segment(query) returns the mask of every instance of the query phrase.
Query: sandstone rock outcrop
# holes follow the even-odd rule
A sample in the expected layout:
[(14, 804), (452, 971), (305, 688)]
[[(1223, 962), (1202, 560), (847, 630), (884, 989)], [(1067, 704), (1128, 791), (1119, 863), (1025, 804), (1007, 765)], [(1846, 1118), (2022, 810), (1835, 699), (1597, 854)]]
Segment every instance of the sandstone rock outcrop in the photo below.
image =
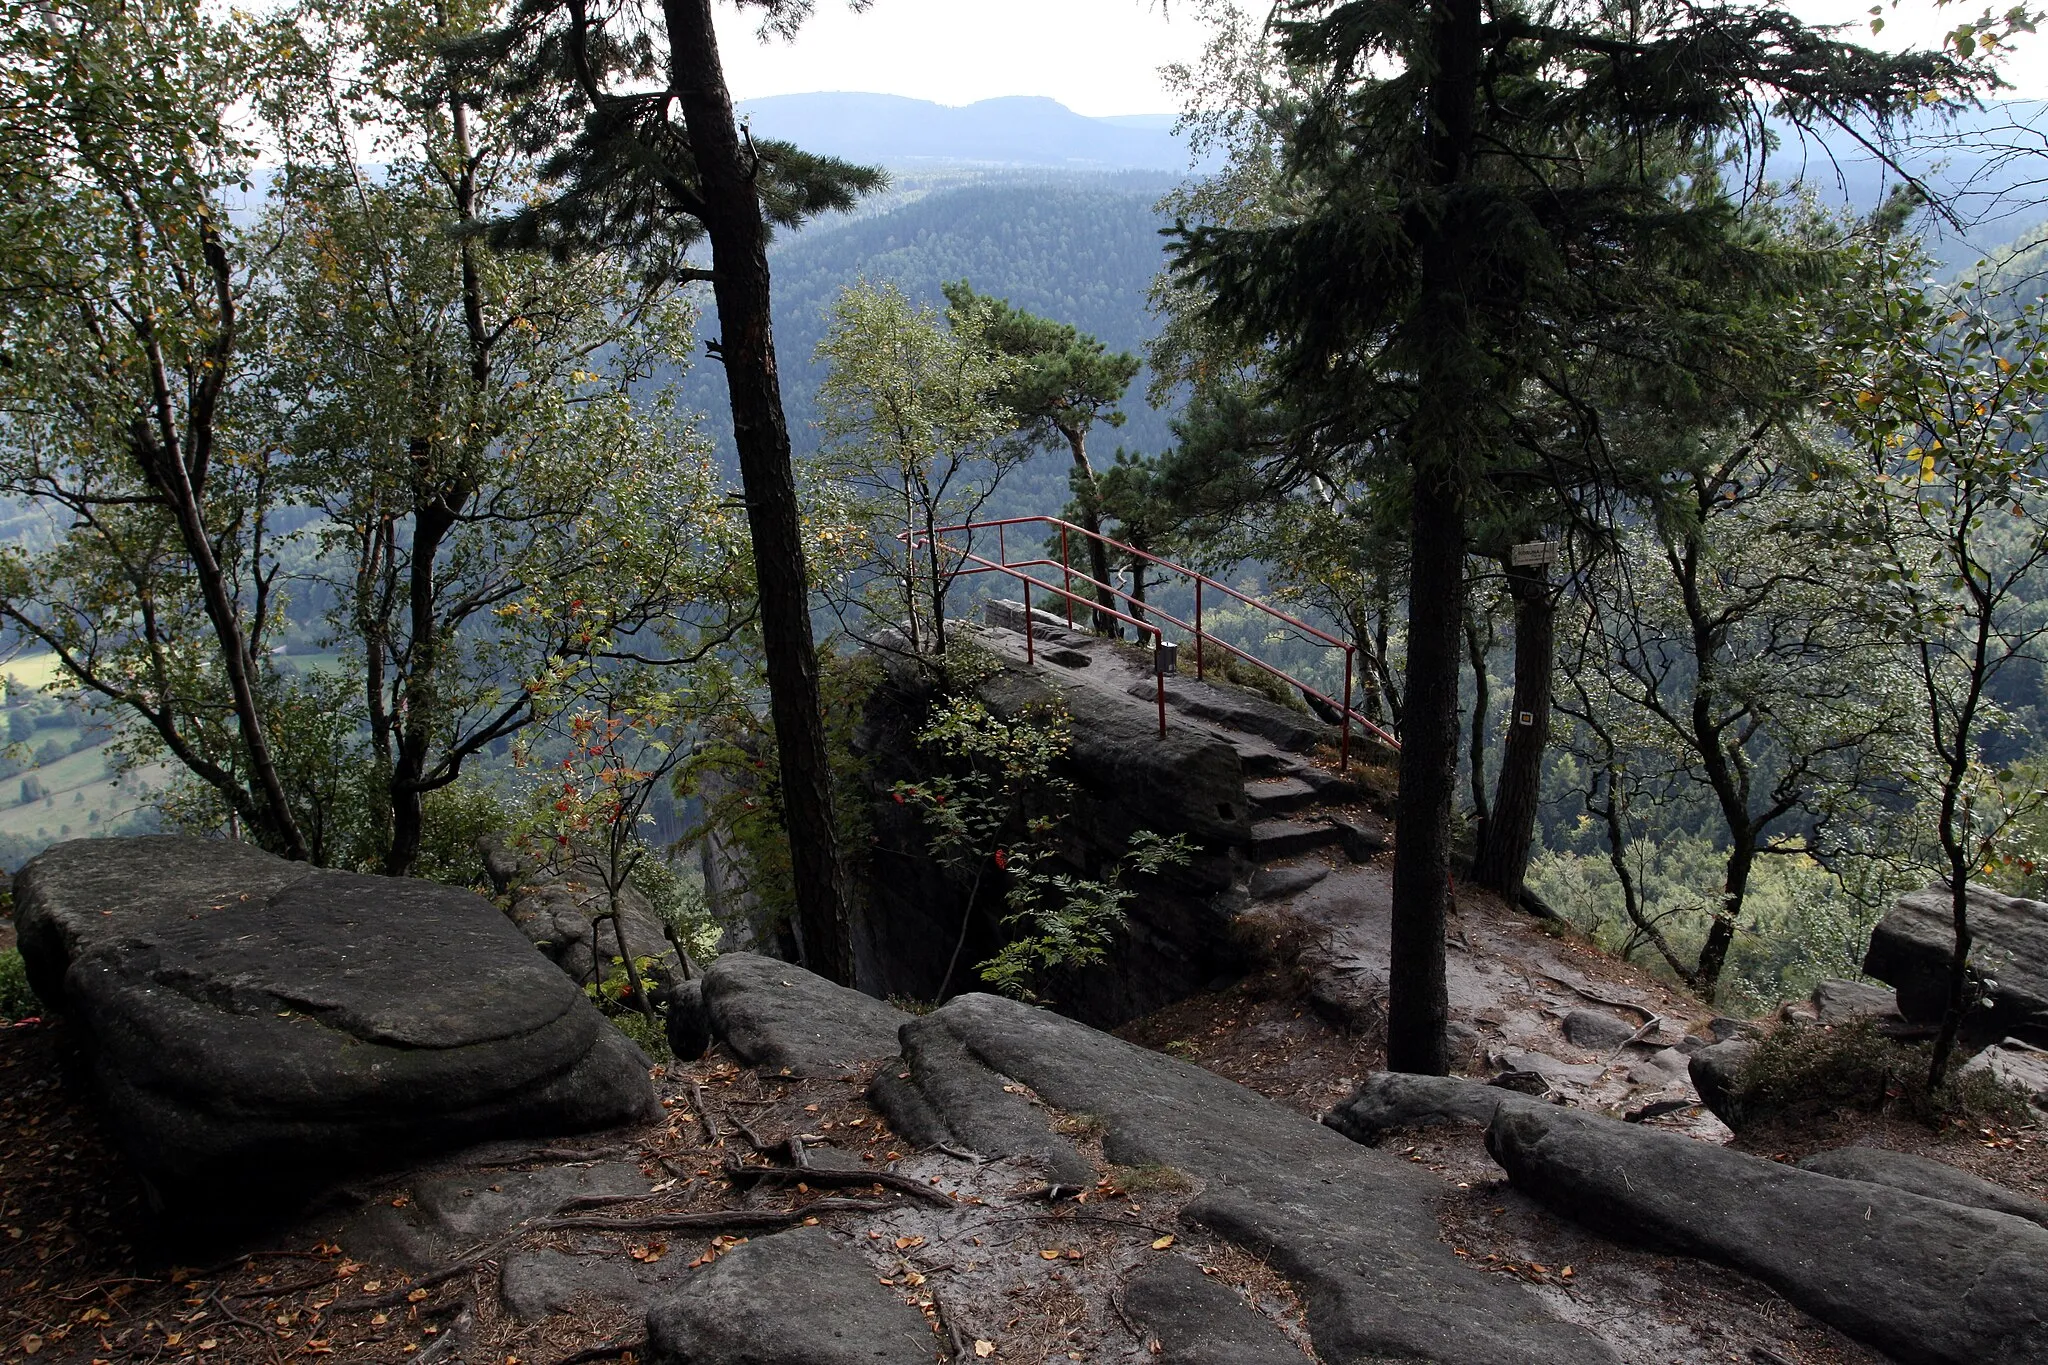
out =
[(349, 1169), (494, 1138), (581, 1132), (646, 1117), (656, 1109), (645, 1057), (598, 1014), (581, 992), (481, 896), (431, 883), (317, 870), (235, 843), (174, 836), (78, 841), (52, 848), (21, 871), (16, 902), (22, 949), (36, 991), (75, 1025), (90, 1057), (92, 1079), (130, 1156), (162, 1197), (249, 1204), (280, 1190), (316, 1186)]
[(1501, 1108), (1487, 1132), (1487, 1149), (1517, 1185), (1562, 1215), (1616, 1236), (1722, 1262), (1768, 1283), (1795, 1305), (1907, 1365), (2026, 1365), (2048, 1359), (2048, 1230), (2019, 1218), (1874, 1184), (1802, 1170), (1688, 1138), (1554, 1107), (1527, 1105)]
[(743, 1243), (655, 1298), (647, 1310), (648, 1359), (656, 1365), (928, 1365), (935, 1357), (935, 1336), (920, 1314), (878, 1284), (874, 1271), (859, 1254), (820, 1228), (802, 1228)]
[[(2038, 1045), (2048, 1045), (2048, 903), (2012, 897), (1973, 884), (1968, 888), (1970, 923), (1976, 941), (1970, 964), (1985, 985), (1984, 997), (1970, 1017), (1972, 1027), (1993, 1036), (2011, 1035)], [(1951, 893), (1944, 884), (1902, 897), (1874, 929), (1864, 965), (1865, 974), (1896, 987), (1898, 1011), (1914, 1023), (1939, 1023), (1946, 1007), (1953, 940)]]

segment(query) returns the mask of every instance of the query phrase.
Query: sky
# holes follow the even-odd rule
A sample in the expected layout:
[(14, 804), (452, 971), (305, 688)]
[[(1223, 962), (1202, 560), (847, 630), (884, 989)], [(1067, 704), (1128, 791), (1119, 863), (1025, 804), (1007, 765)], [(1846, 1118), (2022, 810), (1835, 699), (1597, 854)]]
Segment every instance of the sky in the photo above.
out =
[[(840, 0), (818, 0), (818, 11), (794, 42), (757, 40), (755, 22), (733, 5), (720, 6), (721, 47), (729, 83), (736, 98), (825, 91), (887, 92), (954, 106), (1009, 94), (1047, 96), (1084, 115), (1099, 116), (1177, 112), (1178, 102), (1157, 74), (1162, 65), (1199, 58), (1205, 33), (1189, 0), (1162, 7), (1158, 0), (875, 0), (867, 12), (855, 14)], [(1904, 0), (1887, 11), (1882, 46), (1930, 42), (1978, 6), (1963, 0), (1938, 9), (1932, 0)], [(2028, 98), (2048, 98), (2048, 44), (2036, 36), (2017, 49), (2005, 76)], [(1788, 7), (1810, 21), (1853, 24), (1863, 36), (1872, 0), (1793, 0)]]

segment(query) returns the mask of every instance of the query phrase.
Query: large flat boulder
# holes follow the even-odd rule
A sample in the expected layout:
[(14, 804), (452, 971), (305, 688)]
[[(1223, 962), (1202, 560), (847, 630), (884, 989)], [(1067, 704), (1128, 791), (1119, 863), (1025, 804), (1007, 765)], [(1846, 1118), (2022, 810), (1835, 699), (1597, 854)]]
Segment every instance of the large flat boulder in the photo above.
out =
[[(1397, 1158), (1371, 1150), (1219, 1076), (1050, 1013), (977, 993), (956, 998), (904, 1034), (947, 1033), (974, 1064), (1029, 1087), (1052, 1106), (1099, 1121), (1108, 1160), (1125, 1165), (1172, 1167), (1201, 1188), (1180, 1218), (1248, 1248), (1296, 1284), (1306, 1300), (1308, 1329), (1323, 1360), (1411, 1359), (1471, 1365), (1568, 1365), (1615, 1360), (1608, 1348), (1584, 1330), (1556, 1319), (1523, 1287), (1470, 1268), (1443, 1241), (1435, 1213), (1445, 1189), (1434, 1177)], [(949, 1089), (932, 1085), (924, 1094), (948, 1124), (965, 1122)]]
[(897, 1051), (897, 1032), (911, 1016), (859, 991), (837, 985), (798, 966), (756, 954), (739, 952), (723, 954), (704, 973), (700, 994), (710, 1033), (747, 1064), (800, 1077), (842, 1077), (856, 1072), (864, 1063), (891, 1056)]
[(1801, 1170), (1688, 1138), (1561, 1109), (1520, 1105), (1500, 1109), (1487, 1132), (1487, 1148), (1518, 1186), (1563, 1215), (1612, 1234), (1717, 1261), (1758, 1277), (1795, 1305), (1906, 1365), (2021, 1365), (2048, 1360), (2048, 1230), (2026, 1220), (1883, 1186)]
[[(1968, 910), (1975, 943), (1970, 964), (1987, 984), (1985, 996), (1972, 1017), (1973, 1026), (2048, 1046), (2048, 903), (2007, 896), (1974, 884), (1968, 888)], [(1953, 932), (1950, 888), (1936, 885), (1899, 899), (1873, 931), (1863, 972), (1896, 988), (1898, 1011), (1917, 1023), (1939, 1023), (1946, 1007)]]
[(286, 1188), (316, 1187), (346, 1170), (497, 1138), (582, 1132), (650, 1116), (656, 1109), (644, 1056), (597, 1013), (579, 990), (481, 896), (431, 883), (315, 870), (236, 843), (175, 836), (79, 841), (57, 846), (22, 869), (15, 899), (24, 955), (37, 993), (75, 1024), (90, 1054), (92, 1079), (129, 1154), (162, 1197), (241, 1205)]
[(879, 1284), (872, 1266), (822, 1228), (802, 1228), (743, 1243), (656, 1297), (647, 1309), (648, 1358), (652, 1365), (930, 1365), (937, 1355), (935, 1336), (921, 1315)]

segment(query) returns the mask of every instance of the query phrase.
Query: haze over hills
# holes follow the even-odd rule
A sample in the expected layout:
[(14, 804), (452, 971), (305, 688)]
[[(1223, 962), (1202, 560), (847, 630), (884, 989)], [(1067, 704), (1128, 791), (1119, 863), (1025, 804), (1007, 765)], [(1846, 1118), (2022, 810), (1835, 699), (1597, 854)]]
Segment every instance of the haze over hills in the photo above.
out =
[(1051, 167), (1084, 170), (1138, 170), (1185, 171), (1190, 163), (1185, 141), (1173, 134), (1171, 114), (1094, 118), (1077, 114), (1050, 98), (1024, 96), (989, 99), (959, 108), (893, 95), (833, 92), (765, 97), (741, 102), (737, 109), (758, 136), (786, 140), (812, 152), (883, 166), (913, 166), (943, 163), (1008, 167)]

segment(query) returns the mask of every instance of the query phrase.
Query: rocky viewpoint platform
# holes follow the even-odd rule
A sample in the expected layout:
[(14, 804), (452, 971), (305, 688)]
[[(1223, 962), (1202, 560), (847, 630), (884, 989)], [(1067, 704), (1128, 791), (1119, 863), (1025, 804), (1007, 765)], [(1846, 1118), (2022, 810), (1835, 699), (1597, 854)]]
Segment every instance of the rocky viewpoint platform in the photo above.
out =
[[(88, 1215), (74, 1202), (62, 1237), (32, 1223), (4, 1254), (10, 1314), (63, 1294), (63, 1322), (11, 1320), (0, 1358), (49, 1360), (337, 1358), (540, 1362), (624, 1358), (739, 1365), (892, 1361), (1441, 1362), (2029, 1362), (2048, 1352), (2048, 1203), (1923, 1157), (1852, 1148), (1798, 1168), (1675, 1131), (1468, 1080), (1369, 1075), (1318, 1117), (1183, 1060), (1012, 1001), (972, 994), (915, 1017), (766, 958), (731, 953), (708, 971), (698, 1023), (718, 1040), (709, 1055), (655, 1071), (660, 1119), (572, 1140), (497, 1142), (349, 1186), (254, 1246), (193, 1256), (175, 1241), (117, 1256), (111, 1236), (143, 1221), (133, 1205)], [(68, 1143), (99, 1199), (117, 1198), (128, 1178), (98, 1155), (91, 1118), (42, 1080), (40, 1120), (10, 1132), (9, 1203), (54, 1208), (13, 1166), (27, 1133)], [(1235, 1001), (1244, 1030), (1328, 1026), (1279, 994)], [(53, 1046), (58, 1029), (7, 1038), (11, 1079), (26, 1043)]]
[[(238, 1241), (197, 1244), (185, 1213), (149, 1214), (133, 1161), (161, 1145), (105, 1078), (114, 1059), (148, 1076), (153, 1054), (107, 1024), (141, 995), (178, 1028), (271, 1040), (338, 1032), (339, 1056), (387, 1046), (357, 969), (371, 961), (419, 995), (445, 963), (372, 946), (316, 990), (288, 935), (258, 961), (239, 934), (193, 946), (190, 925), (227, 925), (263, 898), (315, 923), (359, 913), (361, 889), (335, 881), (333, 898), (235, 853), (192, 884), (190, 913), (128, 920), (146, 869), (107, 877), (89, 860), (43, 878), (62, 971), (42, 976), (73, 1017), (0, 1036), (0, 1360), (575, 1362), (626, 1358), (712, 1365), (938, 1361), (1227, 1363), (1433, 1361), (1818, 1364), (2048, 1360), (2044, 1172), (2038, 1127), (1933, 1135), (1877, 1122), (1736, 1138), (1701, 1101), (1738, 1026), (1491, 897), (1464, 893), (1450, 931), (1454, 1029), (1469, 1079), (1375, 1075), (1389, 910), (1382, 824), (1360, 779), (1332, 771), (1314, 723), (1267, 702), (1174, 680), (1174, 734), (1231, 790), (1213, 835), (1214, 913), (1236, 926), (1236, 978), (1106, 1032), (1007, 1000), (971, 994), (914, 1017), (771, 959), (734, 952), (676, 993), (670, 1028), (684, 1059), (650, 1071), (634, 1059), (618, 1101), (465, 1149), (461, 1107), (422, 1093), (413, 1116), (458, 1115), (383, 1175), (326, 1163), (315, 1126), (263, 1159), (325, 1178), (326, 1195)], [(1051, 640), (1091, 663), (1041, 662), (1081, 704), (1149, 712), (1142, 662), (1106, 642)], [(534, 932), (482, 930), (474, 898), (425, 911), (480, 934), (540, 1014), (555, 987), (523, 974)], [(1841, 982), (1815, 994), (1816, 1018), (1891, 1013), (1890, 994)], [(536, 1017), (500, 1030), (463, 1024), (414, 1044), (450, 1051), (558, 1027)], [(343, 1151), (369, 1165), (382, 1117), (334, 1108)], [(101, 1077), (97, 1109), (57, 1082), (66, 1054)], [(203, 1201), (243, 1198), (227, 1166), (201, 1164)], [(586, 1058), (624, 1047), (600, 1019)]]

